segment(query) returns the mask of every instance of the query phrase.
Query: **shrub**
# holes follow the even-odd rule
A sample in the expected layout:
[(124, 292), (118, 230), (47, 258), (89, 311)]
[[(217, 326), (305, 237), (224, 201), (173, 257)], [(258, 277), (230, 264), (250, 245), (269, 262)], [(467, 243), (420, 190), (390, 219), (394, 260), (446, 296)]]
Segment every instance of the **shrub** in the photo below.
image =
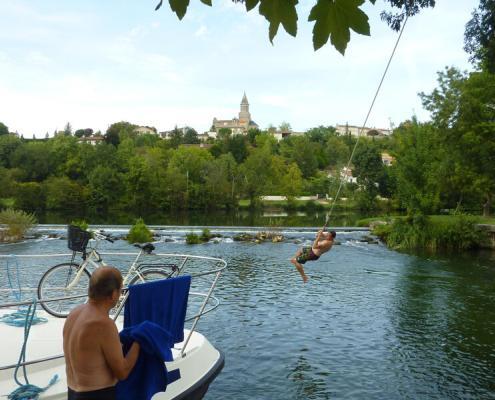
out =
[(153, 237), (151, 232), (145, 224), (143, 219), (139, 217), (136, 222), (131, 228), (127, 236), (127, 241), (132, 244), (133, 243), (143, 243), (152, 241)]
[(84, 220), (72, 220), (70, 224), (74, 226), (76, 226), (80, 228), (81, 230), (88, 231), (89, 226), (87, 222)]
[(192, 232), (187, 234), (186, 235), (186, 243), (189, 244), (200, 244), (201, 242), (200, 237), (196, 234)]
[(15, 210), (10, 208), (0, 212), (0, 224), (4, 224), (7, 228), (4, 235), (9, 238), (13, 240), (18, 240), (22, 238), (28, 230), (29, 230), (38, 224), (37, 220), (34, 215), (20, 210)]
[(390, 225), (377, 225), (372, 232), (386, 242), (389, 247), (406, 250), (420, 249), (436, 251), (441, 250), (453, 251), (456, 250), (466, 250), (479, 247), (486, 239), (486, 232), (479, 230), (476, 226), (477, 221), (476, 218), (464, 216), (455, 217), (451, 217), (447, 219), (432, 219), (423, 215), (416, 215), (403, 218), (398, 218)]
[(208, 228), (204, 228), (200, 237), (200, 240), (204, 242), (208, 242), (213, 236)]

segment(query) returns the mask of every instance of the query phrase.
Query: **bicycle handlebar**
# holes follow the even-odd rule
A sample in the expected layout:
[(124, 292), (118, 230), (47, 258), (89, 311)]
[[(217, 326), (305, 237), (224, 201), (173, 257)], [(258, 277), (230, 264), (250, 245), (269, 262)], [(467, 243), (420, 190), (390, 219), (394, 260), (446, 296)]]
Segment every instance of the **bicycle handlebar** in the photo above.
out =
[(109, 235), (108, 235), (101, 230), (97, 232), (94, 232), (96, 236), (97, 236), (101, 239), (103, 239), (111, 243), (114, 243), (114, 239)]

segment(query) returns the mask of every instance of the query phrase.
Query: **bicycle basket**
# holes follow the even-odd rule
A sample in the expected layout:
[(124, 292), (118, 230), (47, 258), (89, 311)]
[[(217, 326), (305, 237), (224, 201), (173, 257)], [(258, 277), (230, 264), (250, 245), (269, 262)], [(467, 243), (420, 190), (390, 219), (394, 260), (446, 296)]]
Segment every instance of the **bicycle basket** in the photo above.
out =
[(91, 238), (91, 233), (81, 229), (78, 226), (70, 225), (68, 227), (68, 248), (73, 251), (80, 252), (84, 253), (90, 238)]

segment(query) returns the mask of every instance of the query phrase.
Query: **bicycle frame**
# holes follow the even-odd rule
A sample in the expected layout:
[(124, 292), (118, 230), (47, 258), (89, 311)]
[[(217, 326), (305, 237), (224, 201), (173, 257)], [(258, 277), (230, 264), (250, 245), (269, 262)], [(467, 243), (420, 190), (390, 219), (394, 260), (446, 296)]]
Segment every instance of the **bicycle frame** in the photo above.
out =
[[(103, 260), (97, 250), (98, 244), (101, 239), (100, 235), (95, 232), (96, 241), (96, 245), (86, 257), (83, 262), (79, 265), (78, 270), (72, 281), (66, 286), (66, 290), (72, 289), (79, 281), (84, 271), (85, 270), (89, 272), (91, 271), (87, 268), (88, 264), (89, 264), (95, 269), (101, 266), (107, 266)], [(138, 262), (142, 255), (145, 251), (141, 249), (131, 265), (127, 273), (123, 278), (123, 286), (127, 286), (127, 285), (133, 276), (138, 275), (140, 279), (144, 281), (144, 279), (139, 270), (138, 266)]]

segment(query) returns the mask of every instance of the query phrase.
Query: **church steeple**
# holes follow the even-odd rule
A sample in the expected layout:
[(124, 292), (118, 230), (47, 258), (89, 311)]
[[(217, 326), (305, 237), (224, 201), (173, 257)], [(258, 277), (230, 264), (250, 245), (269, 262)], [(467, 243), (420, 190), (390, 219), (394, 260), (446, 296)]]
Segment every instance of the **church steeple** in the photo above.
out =
[(239, 121), (242, 123), (249, 124), (251, 117), (249, 110), (249, 103), (247, 99), (246, 93), (244, 92), (243, 98), (242, 98), (240, 106)]

